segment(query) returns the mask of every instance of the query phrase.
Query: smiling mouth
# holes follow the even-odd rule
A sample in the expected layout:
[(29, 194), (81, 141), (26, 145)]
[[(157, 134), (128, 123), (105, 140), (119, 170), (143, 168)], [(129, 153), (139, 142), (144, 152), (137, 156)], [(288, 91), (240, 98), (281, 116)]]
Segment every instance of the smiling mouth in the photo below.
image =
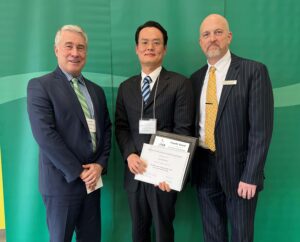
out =
[(76, 64), (80, 63), (80, 60), (69, 60), (70, 63)]

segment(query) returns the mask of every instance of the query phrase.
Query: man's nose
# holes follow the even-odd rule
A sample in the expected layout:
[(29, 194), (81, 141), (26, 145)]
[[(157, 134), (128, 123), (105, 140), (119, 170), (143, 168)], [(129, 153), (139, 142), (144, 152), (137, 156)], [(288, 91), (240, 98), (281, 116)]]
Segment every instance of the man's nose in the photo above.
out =
[(147, 49), (150, 50), (152, 50), (154, 47), (154, 43), (150, 42), (147, 44)]
[(73, 56), (77, 56), (78, 54), (78, 49), (75, 47), (73, 47), (71, 51), (71, 53)]
[(216, 37), (214, 33), (211, 33), (209, 37), (211, 42), (214, 42), (216, 39)]

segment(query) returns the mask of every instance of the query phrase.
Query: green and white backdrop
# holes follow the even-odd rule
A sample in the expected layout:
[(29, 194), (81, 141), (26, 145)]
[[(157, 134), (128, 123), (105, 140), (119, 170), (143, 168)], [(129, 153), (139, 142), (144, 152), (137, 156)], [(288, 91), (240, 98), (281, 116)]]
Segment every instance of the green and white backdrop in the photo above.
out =
[[(168, 52), (163, 65), (168, 69), (182, 73), (188, 76), (205, 63), (205, 59), (198, 45), (198, 30), (201, 20), (210, 13), (219, 13), (228, 17), (233, 35), (231, 49), (235, 54), (263, 62), (268, 66), (273, 85), (275, 100), (275, 123), (273, 136), (265, 171), (266, 175), (265, 189), (261, 194), (258, 206), (255, 227), (255, 242), (284, 241), (294, 242), (299, 241), (300, 217), (300, 188), (299, 183), (300, 157), (299, 153), (300, 147), (300, 88), (299, 71), (300, 55), (299, 51), (300, 39), (300, 2), (296, 0), (242, 0), (98, 0), (0, 0), (0, 7), (0, 142), (2, 154), (2, 162), (6, 235), (8, 242), (35, 242), (48, 241), (44, 207), (38, 189), (38, 150), (30, 129), (26, 108), (26, 87), (29, 79), (53, 70), (56, 66), (56, 60), (53, 50), (53, 42), (55, 33), (59, 27), (65, 24), (78, 24), (85, 29), (89, 37), (88, 62), (84, 70), (86, 76), (104, 88), (107, 97), (111, 118), (114, 118), (115, 101), (118, 85), (126, 78), (139, 72), (140, 68), (135, 53), (134, 33), (137, 26), (150, 19), (158, 21), (168, 30), (169, 37)], [(126, 197), (123, 187), (123, 166), (118, 149), (114, 140), (109, 167), (109, 173), (104, 179), (105, 186), (102, 191), (102, 235), (104, 242), (130, 242), (131, 226)], [(175, 223), (176, 241), (203, 242), (200, 217), (194, 190), (189, 187), (179, 194)]]

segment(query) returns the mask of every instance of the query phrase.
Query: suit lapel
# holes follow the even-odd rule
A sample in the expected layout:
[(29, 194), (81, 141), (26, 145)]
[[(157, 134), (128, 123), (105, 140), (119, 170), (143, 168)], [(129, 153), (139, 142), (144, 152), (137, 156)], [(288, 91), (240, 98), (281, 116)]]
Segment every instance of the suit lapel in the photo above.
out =
[[(219, 104), (217, 116), (216, 121), (216, 127), (218, 123), (218, 120), (219, 122), (221, 116), (227, 100), (230, 93), (233, 87), (233, 85), (223, 85), (221, 96)], [(231, 63), (228, 70), (225, 80), (237, 80), (238, 75), (239, 71), (239, 61), (237, 57), (232, 54), (232, 58)]]
[(70, 100), (70, 101), (72, 105), (72, 109), (71, 112), (73, 110), (81, 121), (86, 129), (88, 130), (87, 122), (86, 121), (82, 108), (76, 95), (71, 85), (62, 71), (58, 68), (57, 68), (55, 72), (56, 77), (64, 90), (65, 96), (66, 94), (66, 99)]
[[(170, 77), (168, 74), (168, 73), (163, 67), (159, 75), (157, 80), (156, 80), (155, 84), (152, 89), (151, 92), (148, 103), (146, 104), (145, 108), (148, 108), (146, 107), (151, 106), (154, 101), (154, 97), (155, 98), (157, 99), (163, 92), (167, 87), (168, 85), (168, 81), (167, 81)], [(155, 92), (157, 88), (156, 98), (155, 96)]]
[[(208, 65), (206, 65), (201, 71), (198, 76), (196, 82), (195, 86), (195, 90), (193, 90), (197, 93), (195, 93), (196, 101), (196, 125), (197, 129), (199, 129), (199, 125), (198, 125), (200, 121), (200, 102), (203, 85), (205, 77), (207, 71)], [(197, 130), (197, 133), (199, 133), (199, 130)]]
[[(97, 100), (97, 95), (94, 88), (93, 88), (88, 80), (84, 78), (85, 84), (86, 86), (91, 99), (94, 111), (94, 116), (96, 128), (96, 138), (97, 145), (101, 136), (101, 131), (99, 125), (100, 117), (102, 109), (100, 110), (99, 102)], [(86, 126), (88, 130), (88, 126)]]
[(128, 93), (130, 95), (130, 99), (132, 99), (132, 102), (135, 103), (135, 104), (139, 111), (140, 109), (141, 111), (141, 106), (143, 98), (142, 99), (141, 88), (141, 75), (137, 75), (139, 76), (134, 76), (130, 86), (130, 90), (129, 88)]

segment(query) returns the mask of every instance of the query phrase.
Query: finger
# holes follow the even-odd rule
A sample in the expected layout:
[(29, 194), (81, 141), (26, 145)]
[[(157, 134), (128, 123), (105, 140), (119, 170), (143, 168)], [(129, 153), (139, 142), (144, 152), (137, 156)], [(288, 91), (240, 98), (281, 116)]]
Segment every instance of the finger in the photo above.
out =
[(249, 189), (247, 194), (247, 198), (249, 201), (252, 197), (252, 189)]
[(95, 180), (95, 176), (94, 176), (91, 174), (83, 180), (86, 184), (90, 184), (94, 182)]
[(146, 171), (146, 168), (144, 164), (142, 162), (138, 167), (138, 172), (142, 174), (143, 173)]
[(255, 189), (251, 189), (251, 191), (250, 198), (247, 199), (252, 199), (255, 195), (255, 191), (256, 193)]
[(165, 191), (165, 188), (163, 183), (159, 183), (159, 188), (163, 191)]
[(135, 168), (134, 166), (130, 165), (129, 164), (129, 169), (133, 174), (137, 174), (138, 172)]
[(168, 192), (172, 191), (171, 190), (169, 185), (165, 182), (163, 182), (164, 190)]
[(166, 191), (169, 192), (171, 191), (171, 189), (169, 185), (167, 183), (166, 186)]
[(239, 187), (238, 190), (238, 194), (241, 198), (242, 197), (243, 191), (243, 189)]
[(92, 185), (88, 185), (88, 188), (92, 191), (96, 190), (95, 189), (95, 185), (94, 184)]
[(243, 199), (246, 199), (247, 195), (247, 190), (245, 189), (243, 189), (242, 196)]
[(91, 169), (91, 164), (86, 164), (81, 166), (83, 167), (83, 168), (88, 170)]

